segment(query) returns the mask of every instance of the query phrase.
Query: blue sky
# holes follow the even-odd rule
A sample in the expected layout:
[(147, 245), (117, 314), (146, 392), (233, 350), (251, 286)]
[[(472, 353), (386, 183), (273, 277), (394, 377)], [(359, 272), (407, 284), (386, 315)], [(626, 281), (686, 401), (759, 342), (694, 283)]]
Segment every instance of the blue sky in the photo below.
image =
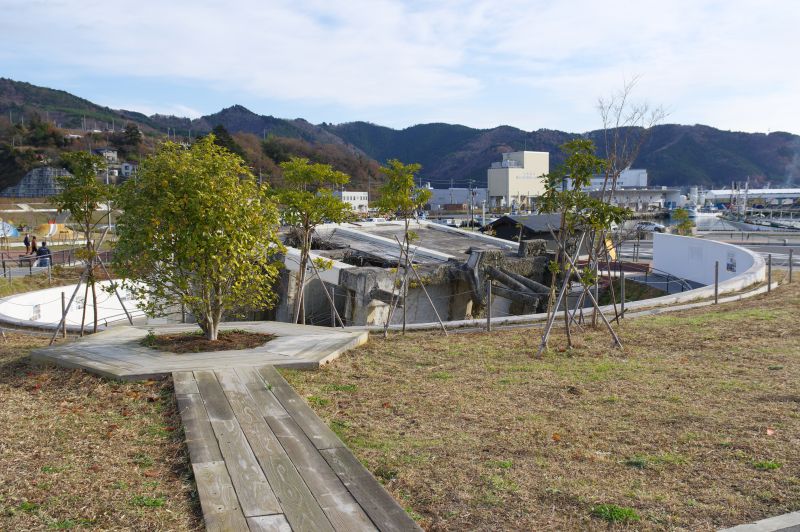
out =
[(527, 130), (546, 128), (580, 132), (600, 128), (597, 99), (613, 94), (635, 77), (634, 101), (665, 107), (668, 123), (701, 123), (724, 129), (767, 132), (779, 130), (800, 133), (800, 69), (796, 68), (800, 41), (800, 1), (563, 1), (432, 1), (350, 0), (346, 2), (258, 0), (130, 1), (0, 0), (0, 76), (61, 89), (110, 107), (197, 117), (239, 103), (258, 113), (290, 118), (302, 117), (316, 123), (365, 120), (397, 128), (437, 121), (487, 128), (506, 123)]

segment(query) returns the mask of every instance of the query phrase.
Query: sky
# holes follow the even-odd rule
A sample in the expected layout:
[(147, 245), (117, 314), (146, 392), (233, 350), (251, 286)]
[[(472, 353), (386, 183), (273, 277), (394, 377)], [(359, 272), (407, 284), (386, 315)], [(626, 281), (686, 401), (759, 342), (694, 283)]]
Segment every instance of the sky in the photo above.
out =
[(0, 76), (64, 90), (99, 104), (143, 112), (198, 117), (238, 103), (259, 114), (332, 123), (362, 120), (397, 128), (431, 122), (457, 123), (484, 129), (506, 124), (530, 131), (543, 128), (582, 132), (601, 128), (598, 99), (608, 99), (633, 82), (631, 102), (667, 110), (666, 123), (705, 124), (722, 129), (753, 132), (786, 131), (800, 134), (800, 69), (796, 58), (800, 49), (800, 3), (796, 0), (543, 1), (323, 0), (135, 0), (0, 0)]

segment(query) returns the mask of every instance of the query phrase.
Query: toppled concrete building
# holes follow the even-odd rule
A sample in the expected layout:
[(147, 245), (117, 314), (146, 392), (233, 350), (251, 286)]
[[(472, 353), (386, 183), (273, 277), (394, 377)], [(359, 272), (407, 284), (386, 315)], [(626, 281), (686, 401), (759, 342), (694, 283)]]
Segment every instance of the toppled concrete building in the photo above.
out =
[[(546, 305), (549, 289), (548, 255), (543, 241), (525, 241), (518, 243), (425, 221), (412, 221), (410, 229), (415, 235), (410, 253), (417, 273), (409, 275), (407, 299), (402, 299), (402, 270), (400, 245), (404, 230), (403, 221), (348, 224), (332, 224), (318, 227), (314, 236), (312, 256), (331, 260), (332, 266), (317, 276), (313, 269), (308, 270), (305, 292), (306, 323), (331, 325), (333, 317), (330, 299), (346, 325), (364, 326), (383, 325), (391, 315), (391, 324), (402, 323), (404, 313), (408, 323), (437, 322), (437, 315), (444, 321), (485, 317), (487, 281), (493, 281), (492, 314), (498, 316), (536, 312)], [(279, 291), (281, 297), (273, 318), (281, 321), (292, 321), (300, 251), (289, 246), (284, 262), (286, 266)], [(392, 313), (392, 305), (396, 300), (398, 308)], [(287, 236), (287, 245), (291, 246), (292, 238)]]

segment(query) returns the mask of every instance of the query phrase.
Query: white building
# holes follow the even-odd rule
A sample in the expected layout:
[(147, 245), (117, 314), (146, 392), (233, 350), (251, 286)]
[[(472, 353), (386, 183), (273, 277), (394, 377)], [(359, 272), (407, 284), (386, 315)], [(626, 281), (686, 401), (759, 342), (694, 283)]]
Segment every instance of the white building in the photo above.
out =
[[(635, 212), (639, 212), (658, 211), (665, 208), (678, 206), (682, 205), (682, 197), (678, 188), (659, 187), (644, 188), (617, 188), (610, 200), (610, 204), (630, 209)], [(597, 197), (601, 194), (599, 190), (590, 192), (593, 196)]]
[(369, 201), (368, 192), (364, 191), (342, 191), (336, 190), (332, 193), (343, 201), (350, 204), (353, 211), (360, 213), (368, 213), (368, 203)]
[[(627, 168), (620, 173), (617, 180), (616, 188), (646, 188), (648, 185), (648, 175), (646, 169), (635, 169)], [(605, 175), (597, 175), (591, 178), (591, 183), (586, 190), (602, 190), (605, 180)]]
[(489, 205), (494, 206), (506, 206), (527, 209), (531, 208), (533, 198), (544, 193), (544, 181), (541, 177), (549, 173), (549, 152), (518, 151), (520, 152), (502, 153), (502, 161), (493, 163), (488, 170), (488, 187)]
[(133, 164), (128, 162), (124, 162), (120, 165), (119, 172), (122, 177), (128, 178), (132, 176), (135, 172), (137, 167)]
[(102, 148), (98, 149), (94, 149), (94, 153), (104, 158), (107, 163), (116, 164), (118, 161), (118, 154), (116, 149), (110, 148)]

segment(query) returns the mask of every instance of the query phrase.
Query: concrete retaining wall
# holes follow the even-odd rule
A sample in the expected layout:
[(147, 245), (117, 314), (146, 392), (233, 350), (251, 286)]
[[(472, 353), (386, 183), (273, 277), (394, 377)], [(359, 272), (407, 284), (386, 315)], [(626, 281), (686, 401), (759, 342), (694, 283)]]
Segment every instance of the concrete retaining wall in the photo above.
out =
[[(764, 261), (759, 255), (747, 249), (734, 245), (716, 241), (669, 234), (655, 233), (653, 241), (653, 269), (666, 272), (678, 277), (706, 285), (714, 284), (715, 262), (719, 262), (719, 279), (720, 283), (737, 278), (748, 278), (763, 269)], [(762, 281), (764, 276), (752, 282)]]

